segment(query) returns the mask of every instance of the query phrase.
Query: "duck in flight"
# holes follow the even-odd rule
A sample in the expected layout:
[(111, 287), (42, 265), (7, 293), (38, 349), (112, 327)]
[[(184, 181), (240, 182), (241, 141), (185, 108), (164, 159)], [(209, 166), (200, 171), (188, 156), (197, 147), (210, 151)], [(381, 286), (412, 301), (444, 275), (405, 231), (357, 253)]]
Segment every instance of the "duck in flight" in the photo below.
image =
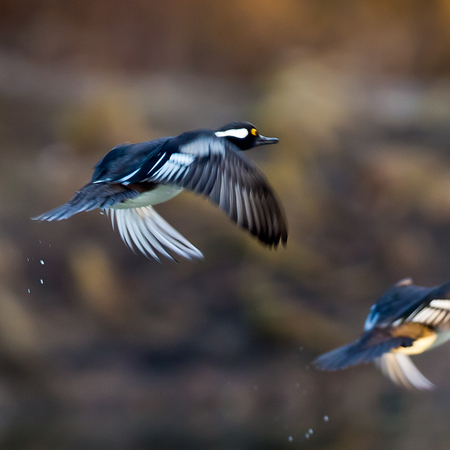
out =
[(186, 132), (174, 137), (165, 137), (151, 141), (116, 146), (97, 163), (91, 181), (80, 189), (66, 204), (33, 218), (34, 220), (49, 221), (66, 219), (82, 211), (90, 211), (97, 208), (104, 210), (110, 215), (113, 226), (115, 222), (124, 242), (131, 248), (135, 247), (145, 255), (159, 260), (159, 254), (175, 260), (170, 251), (188, 259), (203, 257), (202, 253), (168, 223), (154, 210), (153, 206), (171, 199), (183, 191), (187, 190), (207, 197), (228, 215), (231, 220), (247, 230), (261, 242), (271, 248), (287, 242), (287, 226), (282, 206), (261, 171), (243, 155), (243, 151), (262, 145), (278, 143), (278, 139), (265, 137), (260, 134), (255, 126), (247, 122), (234, 122), (216, 130), (203, 129)]
[(363, 334), (355, 341), (319, 356), (313, 363), (317, 368), (324, 370), (333, 370), (342, 369), (352, 365), (374, 361), (379, 365), (385, 375), (397, 384), (408, 388), (431, 389), (435, 386), (426, 378), (420, 372), (411, 360), (409, 355), (419, 354), (443, 344), (450, 339), (450, 282), (431, 288), (412, 285), (412, 279), (406, 279), (399, 282), (388, 290), (383, 295), (372, 307), (365, 323)]

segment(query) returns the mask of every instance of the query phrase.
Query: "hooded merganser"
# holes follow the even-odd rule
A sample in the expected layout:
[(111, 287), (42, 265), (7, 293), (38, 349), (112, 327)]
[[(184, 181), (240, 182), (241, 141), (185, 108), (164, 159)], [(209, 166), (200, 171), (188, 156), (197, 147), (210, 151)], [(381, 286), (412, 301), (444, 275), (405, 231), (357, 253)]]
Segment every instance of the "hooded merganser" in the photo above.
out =
[(68, 203), (34, 218), (43, 221), (62, 220), (82, 211), (88, 211), (98, 208), (110, 212), (112, 223), (116, 222), (123, 241), (133, 249), (133, 244), (145, 255), (159, 260), (158, 253), (174, 260), (168, 250), (189, 259), (203, 257), (202, 253), (156, 213), (152, 206), (167, 201), (186, 189), (208, 197), (226, 213), (230, 219), (248, 231), (269, 247), (276, 247), (280, 241), (285, 244), (287, 240), (286, 220), (279, 202), (263, 174), (241, 152), (260, 145), (277, 143), (278, 139), (261, 136), (256, 127), (249, 122), (234, 122), (216, 130), (205, 129), (186, 132), (174, 137), (167, 137), (135, 144), (124, 144), (116, 146), (96, 165), (91, 181), (79, 190)]
[(409, 388), (414, 387), (420, 389), (431, 389), (435, 386), (426, 378), (420, 372), (410, 359), (408, 355), (418, 354), (442, 344), (450, 339), (450, 282), (431, 288), (416, 286), (412, 285), (412, 280), (408, 278), (397, 283), (387, 291), (383, 295), (372, 307), (365, 323), (363, 334), (355, 341), (320, 356), (313, 362), (316, 367), (323, 370), (336, 370), (360, 363), (367, 363), (373, 360), (379, 365), (385, 375), (397, 384)]

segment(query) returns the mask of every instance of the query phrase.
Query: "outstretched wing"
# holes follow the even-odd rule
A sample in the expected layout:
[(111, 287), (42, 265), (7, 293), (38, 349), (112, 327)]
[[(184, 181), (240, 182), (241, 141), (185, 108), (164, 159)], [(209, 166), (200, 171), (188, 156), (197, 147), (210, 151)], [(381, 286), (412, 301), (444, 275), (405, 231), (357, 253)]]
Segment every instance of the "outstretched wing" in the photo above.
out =
[(279, 202), (263, 174), (249, 161), (228, 141), (211, 136), (206, 136), (181, 145), (175, 138), (166, 143), (141, 169), (137, 176), (143, 181), (159, 182), (178, 186), (206, 196), (217, 205), (235, 222), (243, 228), (247, 229), (261, 241), (270, 246), (275, 246), (281, 241), (284, 245), (287, 240), (287, 229), (286, 220)]

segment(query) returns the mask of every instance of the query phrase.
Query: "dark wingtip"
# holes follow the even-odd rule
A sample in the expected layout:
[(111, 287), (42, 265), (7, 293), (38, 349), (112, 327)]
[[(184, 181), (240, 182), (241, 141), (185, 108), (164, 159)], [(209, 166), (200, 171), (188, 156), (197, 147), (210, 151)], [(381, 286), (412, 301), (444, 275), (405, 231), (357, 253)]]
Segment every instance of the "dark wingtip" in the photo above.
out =
[(287, 247), (287, 241), (288, 237), (287, 232), (284, 231), (281, 235), (276, 236), (276, 238), (268, 242), (266, 242), (269, 247), (272, 248), (276, 249), (279, 247), (280, 243), (284, 249), (285, 248)]
[(262, 244), (271, 250), (274, 249), (274, 250), (278, 249), (280, 243), (285, 249), (287, 245), (287, 235), (279, 236), (275, 237), (275, 238), (271, 236), (270, 237), (263, 235), (265, 236), (260, 236), (256, 235), (256, 237), (260, 242)]
[(287, 230), (285, 230), (281, 238), (281, 243), (284, 248), (286, 248), (287, 244), (288, 236)]

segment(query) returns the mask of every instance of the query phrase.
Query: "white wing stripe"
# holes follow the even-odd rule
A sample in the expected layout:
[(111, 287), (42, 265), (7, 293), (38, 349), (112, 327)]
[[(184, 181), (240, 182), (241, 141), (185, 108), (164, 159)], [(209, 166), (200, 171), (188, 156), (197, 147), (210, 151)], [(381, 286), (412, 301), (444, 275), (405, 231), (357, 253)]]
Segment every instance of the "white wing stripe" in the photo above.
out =
[(425, 309), (421, 311), (414, 316), (412, 317), (411, 321), (414, 322), (425, 322), (428, 315), (428, 313)]
[(170, 180), (171, 177), (175, 174), (177, 174), (181, 176), (183, 174), (187, 167), (185, 166), (180, 166), (180, 165), (169, 160), (154, 174), (154, 179), (156, 180), (166, 178), (164, 179)]
[(195, 156), (189, 154), (175, 153), (170, 156), (170, 160), (174, 162), (173, 163), (185, 166), (187, 166), (191, 165), (194, 161), (195, 160)]
[(147, 173), (148, 176), (156, 167), (157, 167), (160, 162), (166, 155), (165, 152), (151, 168)]
[(444, 318), (448, 313), (447, 312), (447, 311), (440, 310), (438, 315), (436, 317), (433, 323), (435, 325), (439, 324)]
[(166, 177), (169, 181), (175, 174), (180, 175), (181, 175), (186, 168), (184, 167), (180, 167), (179, 165), (173, 164), (170, 170), (166, 176)]
[(127, 180), (134, 176), (141, 168), (140, 167), (134, 171), (130, 174), (116, 181), (118, 182), (122, 182), (122, 183)]
[[(407, 322), (409, 321), (414, 322), (426, 324), (436, 325), (436, 326), (447, 322), (450, 318), (450, 311), (445, 309), (438, 308), (434, 305), (433, 307), (428, 306), (422, 310), (417, 313), (414, 312), (403, 321)], [(397, 325), (402, 322), (402, 319), (399, 319), (392, 324)]]
[(441, 311), (440, 310), (432, 309), (429, 317), (427, 323), (431, 324), (435, 322), (436, 319), (439, 315)]
[(430, 302), (430, 306), (440, 309), (449, 310), (450, 312), (450, 300), (444, 299), (435, 299)]

